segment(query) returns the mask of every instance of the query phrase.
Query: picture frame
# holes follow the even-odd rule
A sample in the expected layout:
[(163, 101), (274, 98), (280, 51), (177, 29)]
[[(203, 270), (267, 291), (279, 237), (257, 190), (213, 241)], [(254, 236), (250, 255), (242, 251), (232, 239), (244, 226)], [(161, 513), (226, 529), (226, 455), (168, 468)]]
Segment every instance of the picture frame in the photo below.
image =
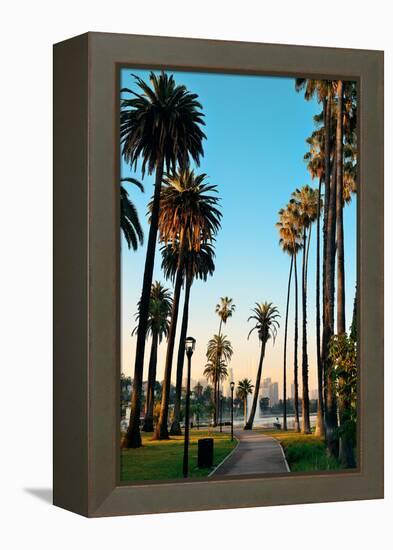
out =
[[(110, 516), (383, 498), (383, 105), (383, 52), (375, 51), (99, 33), (92, 32), (54, 45), (54, 278), (53, 497), (55, 505), (88, 517)], [(178, 70), (278, 76), (299, 76), (329, 79), (339, 78), (357, 81), (359, 86), (359, 160), (361, 184), (358, 203), (359, 357), (360, 372), (359, 441), (359, 465), (356, 470), (313, 474), (284, 474), (261, 477), (247, 476), (236, 478), (124, 484), (119, 481), (119, 420), (118, 416), (120, 347), (119, 204), (119, 189), (111, 184), (119, 175), (118, 119), (119, 105), (118, 70), (124, 66)]]

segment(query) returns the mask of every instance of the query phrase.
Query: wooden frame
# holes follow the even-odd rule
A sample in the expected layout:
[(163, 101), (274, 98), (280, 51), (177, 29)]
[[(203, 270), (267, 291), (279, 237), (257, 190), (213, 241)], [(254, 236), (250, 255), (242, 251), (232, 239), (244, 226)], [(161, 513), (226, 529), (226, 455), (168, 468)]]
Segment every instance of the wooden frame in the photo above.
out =
[[(95, 33), (87, 33), (54, 46), (54, 457), (54, 504), (90, 517), (347, 500), (383, 498), (383, 52), (324, 48)], [(253, 74), (310, 76), (329, 79), (357, 79), (360, 87), (360, 197), (358, 209), (358, 270), (360, 297), (359, 342), (360, 372), (360, 465), (357, 471), (323, 474), (296, 474), (267, 477), (215, 479), (170, 483), (148, 483), (122, 486), (118, 480), (118, 454), (119, 268), (118, 189), (112, 183), (118, 170), (117, 135), (117, 76), (119, 66), (167, 67), (173, 69)]]

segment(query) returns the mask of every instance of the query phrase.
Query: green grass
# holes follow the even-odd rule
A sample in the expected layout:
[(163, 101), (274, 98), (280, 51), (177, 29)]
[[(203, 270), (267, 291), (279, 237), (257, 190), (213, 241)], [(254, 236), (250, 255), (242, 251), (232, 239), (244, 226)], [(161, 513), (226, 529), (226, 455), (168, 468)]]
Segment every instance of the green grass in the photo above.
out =
[[(137, 449), (127, 449), (121, 451), (121, 481), (164, 480), (182, 478), (184, 436), (171, 436), (170, 440), (158, 441), (151, 441), (152, 434), (141, 433), (143, 446)], [(236, 440), (231, 441), (229, 434), (205, 430), (192, 429), (190, 433), (189, 460), (189, 478), (204, 477), (228, 455), (237, 444)], [(197, 469), (197, 440), (205, 437), (214, 437), (214, 464), (212, 468)]]
[(334, 458), (328, 456), (326, 450), (326, 445), (324, 441), (313, 434), (305, 435), (290, 431), (285, 432), (280, 430), (263, 430), (263, 432), (277, 439), (282, 445), (291, 472), (329, 471), (341, 469), (340, 463)]

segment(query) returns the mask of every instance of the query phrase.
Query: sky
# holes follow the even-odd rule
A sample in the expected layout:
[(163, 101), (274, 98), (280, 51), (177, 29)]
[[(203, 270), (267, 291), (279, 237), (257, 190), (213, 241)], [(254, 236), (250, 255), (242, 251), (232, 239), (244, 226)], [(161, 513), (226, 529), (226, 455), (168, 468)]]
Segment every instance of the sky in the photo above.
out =
[[(313, 116), (322, 109), (316, 101), (305, 101), (303, 94), (295, 91), (293, 78), (185, 72), (172, 71), (176, 81), (198, 95), (205, 115), (204, 157), (197, 171), (207, 173), (210, 183), (217, 185), (223, 217), (221, 227), (216, 239), (215, 273), (206, 282), (194, 281), (191, 292), (188, 334), (196, 338), (196, 347), (192, 362), (192, 380), (203, 379), (207, 342), (218, 331), (219, 319), (214, 309), (221, 296), (232, 297), (237, 309), (223, 329), (235, 350), (230, 364), (235, 382), (246, 377), (255, 382), (260, 348), (256, 332), (246, 339), (253, 325), (247, 321), (256, 302), (272, 302), (279, 308), (281, 325), (275, 343), (268, 341), (263, 369), (262, 378), (268, 377), (279, 383), (279, 392), (282, 397), (283, 346), (286, 297), (290, 259), (280, 250), (276, 225), (279, 210), (287, 204), (293, 191), (307, 184), (317, 188), (318, 180), (311, 180), (303, 157), (308, 148), (305, 141), (314, 129)], [(153, 191), (154, 175), (143, 178), (144, 194), (132, 185), (125, 184), (130, 196), (138, 211), (145, 235), (144, 245), (136, 252), (127, 249), (123, 236), (121, 242), (121, 349), (122, 372), (132, 376), (135, 356), (136, 337), (131, 335), (135, 322), (136, 305), (140, 297), (148, 231), (146, 210)], [(344, 220), (347, 324), (351, 323), (356, 275), (356, 197), (344, 210)], [(316, 243), (314, 226), (309, 258), (308, 287), (308, 347), (311, 391), (317, 387), (315, 347), (315, 285)], [(291, 299), (288, 334), (288, 394), (293, 380), (293, 328), (294, 303)], [(136, 89), (132, 73), (148, 80), (149, 71), (128, 69), (121, 69), (121, 87)], [(157, 378), (162, 381), (166, 346), (164, 341), (159, 348)], [(157, 245), (153, 280), (166, 281), (160, 269), (161, 260)], [(138, 167), (135, 173), (121, 160), (121, 176), (142, 178)], [(146, 380), (151, 340), (146, 345), (144, 376)], [(172, 377), (175, 382), (177, 339)], [(299, 290), (299, 324), (301, 320), (300, 294)], [(167, 280), (165, 286), (173, 287)]]

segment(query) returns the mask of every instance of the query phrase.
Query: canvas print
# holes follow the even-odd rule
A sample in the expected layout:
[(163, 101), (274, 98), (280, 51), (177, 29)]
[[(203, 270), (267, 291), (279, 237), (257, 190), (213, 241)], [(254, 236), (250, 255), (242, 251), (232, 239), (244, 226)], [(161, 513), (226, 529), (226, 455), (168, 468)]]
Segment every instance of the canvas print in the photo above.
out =
[(306, 78), (195, 72), (122, 67), (119, 72), (119, 129), (121, 298), (120, 449), (120, 481), (128, 483), (214, 479), (235, 476), (276, 476), (302, 472), (310, 474), (358, 468), (357, 265), (357, 82), (316, 80)]

